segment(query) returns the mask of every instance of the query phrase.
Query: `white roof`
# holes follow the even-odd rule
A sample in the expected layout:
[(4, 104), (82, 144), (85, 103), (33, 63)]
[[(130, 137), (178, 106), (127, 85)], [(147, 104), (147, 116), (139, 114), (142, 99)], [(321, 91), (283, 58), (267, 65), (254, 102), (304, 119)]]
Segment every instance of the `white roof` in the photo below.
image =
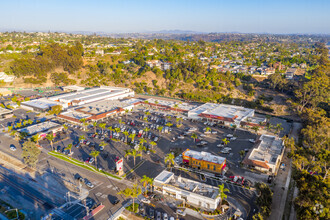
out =
[(29, 134), (30, 135), (32, 135), (49, 130), (49, 129), (61, 126), (60, 124), (50, 121), (46, 121), (41, 123), (29, 126), (18, 130), (20, 132), (25, 132)]
[(226, 159), (226, 158), (215, 155), (210, 154), (212, 153), (206, 152), (200, 152), (188, 149), (188, 150), (184, 152), (184, 155), (187, 156), (191, 157), (198, 160), (202, 160), (218, 164), (222, 164)]
[(51, 107), (56, 105), (60, 105), (61, 103), (44, 98), (39, 98), (41, 99), (38, 99), (27, 101), (22, 102), (23, 105), (35, 107), (42, 109), (47, 109)]
[(155, 177), (154, 181), (160, 183), (164, 184), (169, 182), (174, 175), (174, 173), (164, 170), (165, 171), (163, 171), (156, 177)]
[[(155, 104), (157, 100), (157, 104), (160, 105), (166, 106), (168, 107), (180, 109), (188, 111), (193, 109), (197, 107), (197, 105), (190, 104), (185, 102), (178, 101), (174, 101), (161, 99), (156, 99), (150, 98), (146, 100), (150, 103)], [(177, 104), (177, 108), (176, 106)]]
[(261, 135), (259, 139), (256, 143), (255, 147), (252, 151), (248, 159), (252, 160), (256, 160), (266, 162), (270, 164), (275, 164), (279, 155), (281, 155), (284, 147), (283, 142), (280, 138), (274, 136), (268, 135)]
[(14, 112), (11, 110), (0, 107), (0, 115), (4, 114), (8, 114)]
[(62, 112), (60, 115), (66, 116), (71, 118), (79, 120), (85, 118), (87, 118), (91, 116), (90, 114), (84, 114), (84, 113), (72, 110), (68, 110), (70, 111)]

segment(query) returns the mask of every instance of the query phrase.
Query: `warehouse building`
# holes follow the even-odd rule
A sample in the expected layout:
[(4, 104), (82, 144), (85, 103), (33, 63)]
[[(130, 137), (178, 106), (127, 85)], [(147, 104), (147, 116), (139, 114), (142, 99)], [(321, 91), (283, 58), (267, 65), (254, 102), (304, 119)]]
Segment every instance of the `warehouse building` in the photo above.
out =
[(21, 107), (24, 109), (32, 111), (43, 112), (49, 111), (53, 106), (60, 105), (63, 107), (61, 108), (67, 108), (67, 105), (63, 104), (65, 103), (61, 103), (54, 101), (50, 100), (46, 98), (39, 98), (41, 99), (36, 99), (28, 101), (25, 101), (21, 103)]
[(184, 178), (175, 176), (174, 173), (164, 170), (154, 179), (154, 186), (155, 190), (166, 195), (173, 197), (176, 199), (181, 200), (185, 203), (197, 207), (202, 208), (206, 210), (213, 210), (217, 209), (221, 200), (218, 189), (219, 188), (199, 182)]
[(13, 116), (13, 112), (12, 110), (0, 107), (0, 118), (2, 119), (7, 118), (11, 118)]
[(285, 147), (284, 146), (283, 140), (277, 137), (269, 135), (261, 135), (256, 142), (254, 146), (247, 154), (242, 162), (245, 166), (259, 170), (268, 173), (276, 175), (282, 159), (283, 157)]
[(222, 173), (226, 166), (226, 158), (214, 155), (208, 152), (200, 152), (188, 149), (186, 149), (182, 154), (183, 165), (189, 166), (195, 168), (199, 170), (203, 170), (215, 173)]

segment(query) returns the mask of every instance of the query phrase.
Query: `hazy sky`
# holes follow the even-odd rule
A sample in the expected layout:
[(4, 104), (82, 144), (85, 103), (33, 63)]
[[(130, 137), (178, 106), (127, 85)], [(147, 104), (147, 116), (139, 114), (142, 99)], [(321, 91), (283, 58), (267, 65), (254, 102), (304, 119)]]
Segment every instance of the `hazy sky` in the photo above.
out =
[(198, 0), (93, 0), (0, 0), (1, 11), (0, 16), (0, 30), (53, 31), (91, 31), (96, 32), (100, 31), (113, 33), (118, 32), (140, 32), (178, 29), (207, 32), (238, 32), (249, 33), (256, 32), (279, 33), (330, 33), (330, 0)]

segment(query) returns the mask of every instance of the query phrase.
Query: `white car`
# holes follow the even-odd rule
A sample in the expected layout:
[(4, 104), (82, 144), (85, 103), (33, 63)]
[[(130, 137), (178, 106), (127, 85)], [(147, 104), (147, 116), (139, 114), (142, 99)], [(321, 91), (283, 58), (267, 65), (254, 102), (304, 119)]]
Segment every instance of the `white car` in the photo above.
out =
[(150, 200), (146, 199), (147, 198), (143, 198), (142, 197), (141, 202), (148, 204), (150, 204)]
[(168, 216), (167, 213), (163, 213), (163, 220), (168, 220)]
[(255, 140), (253, 139), (249, 139), (249, 142), (254, 143), (255, 143)]
[(10, 148), (12, 151), (16, 151), (17, 150), (15, 146), (11, 145), (13, 146), (10, 146)]
[(231, 136), (230, 141), (233, 141), (237, 139), (236, 137), (232, 137)]
[(206, 135), (204, 134), (199, 135), (202, 137), (206, 137)]
[(217, 134), (219, 132), (215, 131), (210, 132), (213, 134)]
[(225, 146), (223, 145), (225, 144), (218, 144), (217, 147), (221, 147), (220, 148)]
[(184, 139), (184, 136), (180, 135), (179, 137), (178, 135), (178, 139)]
[(94, 162), (94, 158), (92, 157), (89, 161), (90, 165), (91, 164)]
[(234, 136), (231, 134), (229, 134), (225, 137), (232, 138)]

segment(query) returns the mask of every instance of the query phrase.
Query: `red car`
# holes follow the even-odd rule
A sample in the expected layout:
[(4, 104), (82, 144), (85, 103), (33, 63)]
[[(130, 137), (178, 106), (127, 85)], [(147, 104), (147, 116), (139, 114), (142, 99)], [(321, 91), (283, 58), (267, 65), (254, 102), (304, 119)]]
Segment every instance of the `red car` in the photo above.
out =
[(85, 163), (89, 163), (89, 162), (91, 158), (92, 157), (88, 157), (85, 161)]

